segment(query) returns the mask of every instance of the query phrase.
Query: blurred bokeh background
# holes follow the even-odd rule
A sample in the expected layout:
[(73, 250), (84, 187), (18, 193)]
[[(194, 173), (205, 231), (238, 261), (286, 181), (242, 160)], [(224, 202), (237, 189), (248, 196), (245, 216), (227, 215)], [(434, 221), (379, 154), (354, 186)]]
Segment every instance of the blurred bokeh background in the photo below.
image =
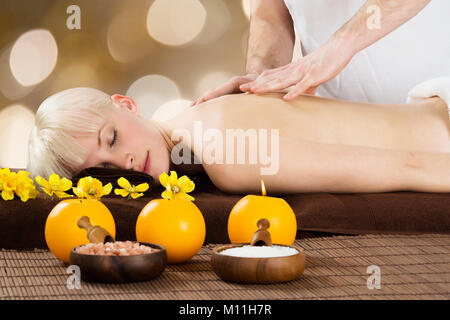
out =
[[(117, 93), (131, 96), (137, 101), (146, 117), (162, 120), (178, 110), (188, 107), (190, 103), (206, 91), (245, 71), (245, 59), (249, 22), (249, 0), (17, 0), (0, 0), (0, 167), (25, 168), (27, 159), (27, 139), (34, 122), (34, 115), (40, 103), (47, 97), (64, 89), (83, 86), (97, 88), (110, 94)], [(77, 5), (79, 10), (70, 5)], [(80, 29), (76, 29), (78, 21)]]

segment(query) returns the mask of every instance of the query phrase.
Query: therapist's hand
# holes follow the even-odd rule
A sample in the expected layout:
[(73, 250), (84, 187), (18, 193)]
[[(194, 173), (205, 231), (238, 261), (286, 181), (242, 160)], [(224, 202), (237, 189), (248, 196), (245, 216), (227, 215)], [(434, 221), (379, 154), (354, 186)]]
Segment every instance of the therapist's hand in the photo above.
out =
[(241, 91), (256, 93), (261, 93), (277, 91), (293, 86), (295, 86), (282, 98), (287, 101), (291, 100), (303, 93), (308, 94), (314, 94), (318, 86), (334, 77), (341, 72), (344, 67), (348, 64), (353, 55), (351, 52), (343, 52), (342, 47), (333, 42), (328, 42), (315, 51), (304, 57), (291, 63), (281, 67), (264, 71), (258, 78), (253, 81), (244, 84), (240, 86)]
[(239, 89), (241, 85), (255, 80), (258, 76), (258, 74), (254, 73), (253, 74), (249, 74), (242, 76), (236, 76), (232, 78), (228, 81), (218, 87), (208, 91), (190, 105), (193, 106), (212, 99), (223, 95), (243, 92)]

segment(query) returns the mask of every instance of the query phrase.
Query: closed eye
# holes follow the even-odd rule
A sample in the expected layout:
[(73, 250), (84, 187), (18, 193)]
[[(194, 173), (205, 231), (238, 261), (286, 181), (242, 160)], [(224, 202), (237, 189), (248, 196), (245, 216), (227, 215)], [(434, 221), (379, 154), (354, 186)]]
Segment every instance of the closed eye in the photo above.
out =
[(112, 148), (117, 141), (117, 131), (115, 128), (113, 131), (113, 138), (110, 143), (110, 147)]

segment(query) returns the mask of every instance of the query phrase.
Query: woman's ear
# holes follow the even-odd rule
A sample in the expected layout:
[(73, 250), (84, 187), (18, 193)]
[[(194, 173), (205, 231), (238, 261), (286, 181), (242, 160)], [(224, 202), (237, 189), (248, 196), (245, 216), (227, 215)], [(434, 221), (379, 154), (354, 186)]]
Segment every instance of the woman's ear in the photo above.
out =
[(119, 94), (115, 94), (111, 96), (111, 100), (116, 103), (122, 108), (124, 108), (134, 113), (139, 114), (139, 108), (135, 100), (130, 97), (124, 96)]

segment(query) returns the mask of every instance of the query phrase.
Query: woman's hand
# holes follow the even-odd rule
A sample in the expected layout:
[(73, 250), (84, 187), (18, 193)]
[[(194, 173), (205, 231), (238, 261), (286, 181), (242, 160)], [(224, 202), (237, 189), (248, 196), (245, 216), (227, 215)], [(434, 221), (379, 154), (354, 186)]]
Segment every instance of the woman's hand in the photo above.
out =
[(291, 100), (303, 93), (310, 94), (314, 94), (318, 86), (325, 82), (330, 80), (340, 73), (349, 62), (353, 56), (350, 50), (346, 50), (335, 41), (330, 41), (310, 54), (282, 67), (264, 71), (258, 78), (253, 81), (244, 84), (239, 87), (241, 91), (256, 93), (261, 93), (281, 90), (295, 85), (283, 98), (287, 101)]
[(223, 95), (235, 93), (241, 93), (240, 86), (243, 84), (250, 82), (254, 80), (258, 77), (258, 74), (254, 73), (241, 76), (236, 76), (232, 78), (228, 81), (218, 87), (208, 91), (190, 105), (193, 106), (199, 104), (206, 101)]

